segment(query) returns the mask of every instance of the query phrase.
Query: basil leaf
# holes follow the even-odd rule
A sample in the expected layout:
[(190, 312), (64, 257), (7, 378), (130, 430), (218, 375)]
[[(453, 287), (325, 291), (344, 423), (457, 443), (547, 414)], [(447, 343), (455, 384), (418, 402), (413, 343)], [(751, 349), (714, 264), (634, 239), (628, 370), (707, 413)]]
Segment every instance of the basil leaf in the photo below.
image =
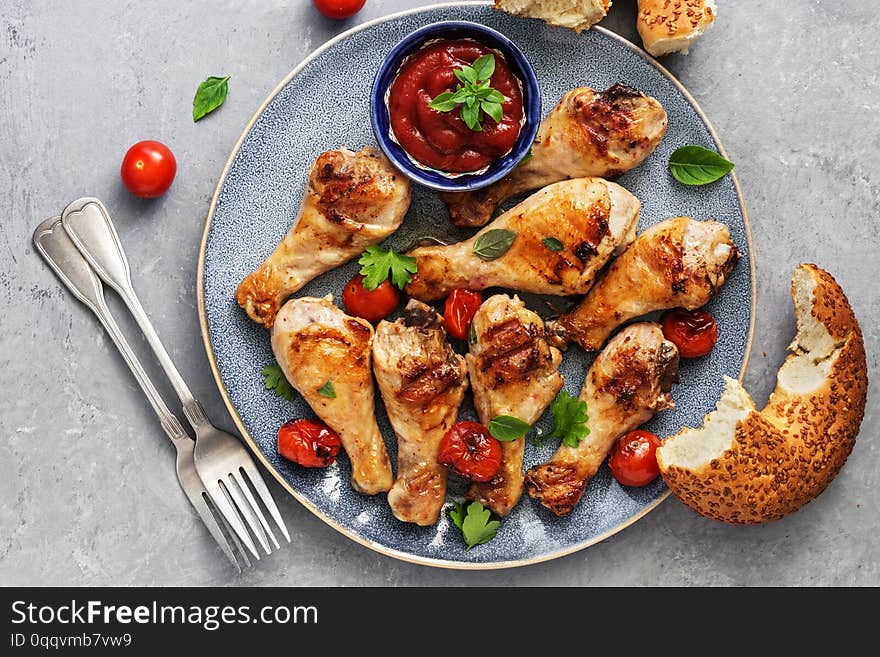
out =
[(459, 85), (459, 89), (452, 94), (452, 99), (456, 104), (460, 104), (466, 102), (470, 94), (467, 89), (463, 88)]
[(487, 94), (485, 99), (492, 102), (499, 103), (499, 104), (504, 102), (505, 98), (503, 94), (497, 90), (493, 89), (489, 89), (489, 93)]
[[(481, 131), (482, 129), (480, 125), (480, 108), (475, 104), (473, 105), (468, 102), (461, 108), (461, 117), (470, 130)], [(470, 102), (471, 98), (468, 99)]]
[(543, 245), (549, 250), (553, 252), (557, 252), (563, 249), (563, 243), (558, 239), (554, 237), (548, 237), (542, 239)]
[(716, 181), (724, 176), (734, 168), (734, 164), (726, 159), (716, 152), (697, 145), (690, 145), (676, 149), (670, 157), (669, 164), (670, 171), (674, 178), (683, 184), (693, 186), (705, 185)]
[(334, 399), (336, 398), (336, 394), (331, 380), (328, 379), (326, 383), (320, 388), (317, 391), (318, 394), (324, 397)]
[(531, 149), (526, 153), (526, 154), (520, 161), (517, 166), (523, 165), (529, 162), (533, 157), (533, 153)]
[(440, 112), (446, 112), (450, 111), (456, 107), (458, 103), (456, 101), (452, 92), (444, 92), (435, 97), (429, 104), (430, 108)]
[(194, 122), (198, 121), (202, 118), (222, 105), (227, 97), (228, 91), (228, 81), (231, 76), (221, 77), (217, 77), (211, 76), (201, 83), (197, 89), (193, 101), (193, 118)]
[(501, 104), (483, 101), (480, 106), (483, 112), (484, 112), (493, 119), (495, 123), (500, 123), (503, 115), (503, 110)]
[(491, 229), (479, 236), (473, 246), (472, 252), (480, 258), (488, 261), (493, 260), (503, 255), (509, 250), (517, 235), (517, 232), (504, 229)]
[(472, 64), (472, 68), (475, 72), (475, 76), (477, 80), (488, 81), (494, 72), (495, 68), (495, 57), (491, 54), (486, 54), (476, 59)]
[(466, 66), (459, 69), (455, 69), (454, 73), (458, 79), (465, 83), (476, 83), (478, 78), (476, 72), (471, 66)]
[(506, 442), (517, 440), (526, 434), (531, 428), (529, 424), (513, 416), (501, 415), (492, 419), (489, 424), (489, 431), (491, 435), (499, 441)]

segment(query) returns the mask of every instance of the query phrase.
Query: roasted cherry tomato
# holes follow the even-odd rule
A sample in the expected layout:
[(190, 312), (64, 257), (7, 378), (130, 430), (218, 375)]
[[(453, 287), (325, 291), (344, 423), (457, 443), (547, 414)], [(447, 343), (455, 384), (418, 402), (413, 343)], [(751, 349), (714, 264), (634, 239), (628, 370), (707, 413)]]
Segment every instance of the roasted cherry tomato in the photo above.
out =
[(323, 14), (328, 17), (336, 19), (343, 19), (348, 18), (356, 14), (364, 5), (366, 0), (313, 0), (314, 6)]
[(478, 292), (456, 287), (446, 299), (443, 316), (446, 330), (449, 335), (458, 339), (467, 339), (470, 326), (473, 318), (483, 301), (482, 295)]
[(495, 476), (500, 468), (502, 455), (499, 441), (491, 436), (487, 428), (476, 422), (465, 421), (454, 424), (444, 435), (439, 445), (438, 459), (441, 464), (451, 469), (457, 474), (477, 482), (488, 482)]
[(711, 314), (702, 310), (693, 310), (675, 309), (664, 314), (662, 320), (662, 328), (664, 336), (676, 345), (681, 357), (692, 358), (703, 356), (709, 353), (717, 340), (718, 335), (716, 323)]
[(369, 290), (363, 285), (364, 275), (358, 274), (346, 284), (343, 293), (343, 303), (347, 311), (352, 314), (372, 322), (383, 319), (393, 312), (400, 300), (400, 293), (388, 279), (373, 290)]
[(121, 177), (126, 188), (134, 195), (143, 198), (155, 198), (162, 195), (171, 185), (175, 177), (177, 167), (175, 157), (169, 148), (160, 142), (148, 140), (136, 143), (127, 152), (123, 160), (121, 168)]
[(341, 448), (342, 443), (337, 433), (321, 422), (304, 419), (297, 419), (283, 424), (278, 431), (278, 451), (280, 455), (305, 467), (326, 467), (334, 462)]
[(642, 430), (635, 430), (621, 436), (616, 442), (609, 459), (609, 465), (612, 473), (616, 480), (624, 485), (637, 487), (646, 485), (654, 480), (660, 474), (656, 459), (656, 450), (660, 443), (660, 439), (653, 433)]

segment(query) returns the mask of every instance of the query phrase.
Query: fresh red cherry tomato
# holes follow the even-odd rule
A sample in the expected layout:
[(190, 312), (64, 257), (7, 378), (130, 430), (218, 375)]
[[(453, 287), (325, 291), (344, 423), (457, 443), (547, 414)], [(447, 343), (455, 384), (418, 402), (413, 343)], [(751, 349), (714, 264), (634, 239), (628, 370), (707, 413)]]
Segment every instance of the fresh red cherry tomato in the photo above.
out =
[(387, 279), (373, 290), (369, 290), (363, 285), (364, 275), (358, 274), (347, 283), (343, 292), (343, 303), (347, 311), (352, 314), (372, 322), (383, 319), (393, 312), (400, 300), (400, 293)]
[(143, 198), (155, 198), (161, 196), (171, 185), (175, 177), (177, 168), (175, 157), (169, 148), (158, 141), (146, 140), (134, 144), (127, 152), (123, 160), (121, 168), (121, 177), (126, 188), (134, 195)]
[(304, 419), (298, 419), (283, 424), (278, 431), (278, 451), (280, 455), (305, 467), (326, 467), (334, 462), (341, 448), (341, 440), (337, 433), (321, 422)]
[(664, 314), (662, 320), (663, 335), (677, 346), (680, 356), (686, 358), (693, 358), (703, 356), (709, 353), (717, 340), (718, 334), (716, 323), (711, 314), (702, 310), (693, 310), (675, 309)]
[(364, 5), (366, 0), (313, 0), (314, 6), (323, 14), (328, 17), (336, 19), (343, 19), (348, 18), (356, 14)]
[(495, 476), (500, 468), (502, 455), (499, 441), (491, 436), (487, 428), (477, 422), (463, 421), (455, 424), (447, 431), (441, 440), (438, 452), (438, 461), (443, 465), (450, 468), (457, 474), (477, 482), (488, 482)]
[(483, 301), (482, 295), (478, 292), (456, 287), (446, 299), (443, 316), (445, 327), (448, 334), (457, 339), (467, 339), (470, 326), (473, 318)]
[(660, 474), (656, 459), (656, 450), (660, 443), (660, 439), (653, 433), (642, 430), (634, 430), (618, 438), (615, 444), (609, 459), (609, 464), (612, 474), (622, 485), (637, 487), (644, 486), (653, 481)]

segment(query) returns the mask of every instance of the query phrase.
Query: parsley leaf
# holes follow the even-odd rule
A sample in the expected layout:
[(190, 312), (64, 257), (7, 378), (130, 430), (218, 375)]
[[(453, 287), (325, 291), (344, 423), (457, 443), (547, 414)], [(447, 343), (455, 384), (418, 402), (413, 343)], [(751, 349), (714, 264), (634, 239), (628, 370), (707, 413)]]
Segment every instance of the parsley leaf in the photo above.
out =
[(318, 389), (317, 392), (320, 395), (327, 398), (335, 399), (336, 395), (334, 387), (331, 380), (328, 379), (325, 384)]
[(490, 79), (494, 72), (496, 65), (494, 55), (486, 54), (476, 59), (471, 66), (464, 66), (454, 70), (454, 75), (460, 81), (455, 90), (442, 93), (430, 101), (429, 108), (439, 112), (449, 112), (460, 106), (460, 117), (471, 131), (482, 131), (482, 116), (488, 116), (496, 123), (500, 123), (503, 117), (503, 103), (505, 99), (503, 93), (490, 87)]
[(490, 520), (491, 514), (489, 510), (484, 508), (480, 502), (475, 501), (470, 503), (466, 508), (461, 504), (454, 502), (449, 514), (454, 524), (462, 531), (468, 550), (477, 545), (483, 544), (493, 539), (496, 535), (500, 522), (496, 520)]
[(393, 284), (400, 289), (404, 288), (418, 270), (415, 258), (395, 253), (391, 247), (387, 252), (380, 247), (374, 245), (367, 247), (365, 251), (360, 257), (358, 261), (361, 266), (360, 273), (365, 277), (363, 283), (366, 289), (373, 290), (390, 277)]
[(297, 395), (296, 391), (286, 378), (279, 365), (275, 364), (262, 369), (261, 373), (264, 378), (264, 385), (266, 390), (271, 390), (279, 397), (292, 401), (296, 399)]
[(582, 439), (588, 435), (590, 431), (586, 424), (588, 417), (586, 402), (570, 395), (562, 389), (550, 405), (550, 409), (553, 415), (553, 423), (550, 433), (540, 438), (544, 440), (554, 438), (562, 438), (562, 444), (571, 447), (577, 447)]

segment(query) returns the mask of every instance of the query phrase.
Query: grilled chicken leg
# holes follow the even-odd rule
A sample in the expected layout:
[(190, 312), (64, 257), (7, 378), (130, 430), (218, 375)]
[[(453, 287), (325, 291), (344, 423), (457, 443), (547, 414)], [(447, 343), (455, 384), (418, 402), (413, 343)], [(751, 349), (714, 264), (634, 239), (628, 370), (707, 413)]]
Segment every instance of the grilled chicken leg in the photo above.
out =
[(445, 500), (447, 475), (446, 468), (437, 462), (439, 443), (446, 431), (454, 424), (468, 384), (464, 359), (454, 352), (447, 341), (442, 318), (431, 308), (416, 300), (410, 300), (404, 312), (404, 317), (394, 322), (383, 321), (378, 325), (373, 346), (374, 372), (392, 425), (398, 440), (398, 468), (397, 477), (388, 495), (388, 500), (395, 518), (427, 527), (437, 521)]
[(495, 208), (506, 198), (565, 179), (587, 177), (615, 177), (639, 165), (660, 144), (668, 125), (666, 113), (658, 101), (622, 84), (617, 84), (602, 93), (586, 87), (568, 91), (541, 124), (531, 151), (531, 159), (517, 167), (506, 177), (494, 184), (476, 191), (443, 194), (453, 222), (460, 226), (483, 226), (488, 222)]
[[(492, 419), (500, 415), (513, 416), (531, 425), (537, 421), (563, 385), (563, 378), (558, 369), (562, 359), (559, 350), (549, 345), (544, 335), (544, 324), (538, 315), (527, 309), (518, 297), (499, 294), (488, 298), (477, 311), (472, 324), (475, 337), (466, 358), (475, 404), (481, 423), (487, 426)], [(522, 467), (525, 437), (501, 443), (502, 457), (501, 468), (493, 479), (485, 483), (474, 483), (467, 492), (468, 499), (479, 501), (500, 516), (507, 516), (520, 499), (523, 489)]]
[[(279, 311), (272, 330), (271, 342), (274, 355), (285, 376), (320, 418), (339, 435), (351, 462), (353, 487), (360, 493), (373, 494), (389, 490), (392, 483), (392, 470), (383, 439), (375, 420), (374, 395), (371, 367), (372, 326), (364, 320), (348, 316), (332, 303), (332, 295), (324, 298), (304, 297), (290, 300)], [(335, 398), (323, 396), (317, 392), (329, 381), (335, 393)]]
[(704, 305), (721, 289), (739, 258), (738, 250), (731, 240), (727, 227), (716, 221), (699, 221), (686, 217), (677, 217), (652, 226), (642, 234), (616, 259), (578, 307), (548, 325), (549, 330), (570, 341), (577, 341), (585, 350), (598, 350), (614, 329), (628, 320), (652, 311), (678, 307), (693, 309)]
[[(405, 289), (410, 296), (425, 301), (440, 299), (457, 287), (477, 290), (498, 286), (529, 292), (563, 295), (583, 294), (591, 287), (597, 273), (615, 252), (623, 249), (634, 237), (638, 221), (639, 201), (621, 186), (598, 178), (582, 178), (553, 184), (532, 195), (497, 219), (469, 240), (448, 246), (427, 246), (414, 249), (409, 254), (417, 259), (418, 272)], [(501, 256), (491, 260), (483, 260), (472, 251), (486, 232), (496, 229), (512, 230), (516, 235), (510, 248)], [(559, 251), (547, 246), (546, 238), (553, 238), (561, 243)]]
[(367, 246), (379, 243), (399, 227), (410, 204), (410, 189), (408, 180), (393, 168), (389, 161), (374, 148), (365, 148), (357, 153), (344, 148), (320, 154), (311, 167), (307, 188), (297, 220), (282, 241), (260, 267), (243, 280), (236, 291), (236, 300), (253, 320), (271, 328), (276, 313), (284, 300), (317, 276), (359, 255)]
[(669, 391), (677, 375), (678, 353), (674, 344), (665, 340), (658, 324), (643, 322), (628, 326), (612, 339), (595, 360), (588, 373), (579, 398), (587, 403), (589, 434), (575, 447), (561, 445), (548, 462), (529, 469), (525, 477), (527, 492), (559, 517), (571, 512), (580, 500), (588, 482), (599, 468), (618, 437), (644, 423), (659, 411), (674, 407)]

